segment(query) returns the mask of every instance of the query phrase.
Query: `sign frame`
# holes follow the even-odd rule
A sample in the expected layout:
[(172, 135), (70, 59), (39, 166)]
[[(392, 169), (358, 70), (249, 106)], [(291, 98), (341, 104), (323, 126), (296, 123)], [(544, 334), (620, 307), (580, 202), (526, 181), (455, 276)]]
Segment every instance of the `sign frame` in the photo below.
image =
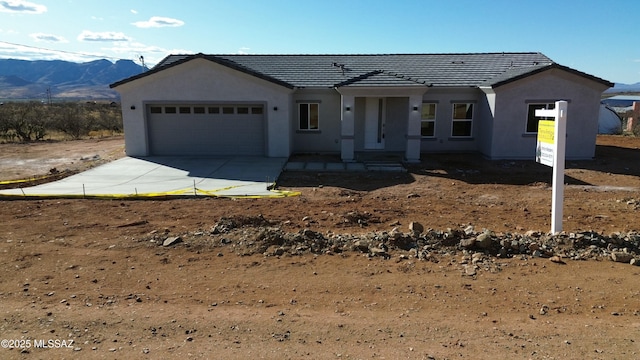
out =
[[(563, 210), (565, 165), (567, 112), (568, 105), (568, 101), (555, 101), (555, 109), (539, 109), (535, 110), (535, 117), (554, 117), (554, 124), (553, 143), (549, 144), (549, 134), (544, 127), (550, 125), (547, 123), (543, 123), (543, 133), (538, 132), (538, 146), (545, 143), (545, 149), (551, 144), (552, 158), (551, 162), (547, 157), (544, 161), (538, 161), (538, 147), (536, 153), (536, 161), (548, 165), (549, 163), (553, 165), (552, 204), (551, 233), (555, 234), (562, 231)], [(539, 124), (545, 120), (540, 120)], [(540, 149), (542, 154), (542, 147)]]

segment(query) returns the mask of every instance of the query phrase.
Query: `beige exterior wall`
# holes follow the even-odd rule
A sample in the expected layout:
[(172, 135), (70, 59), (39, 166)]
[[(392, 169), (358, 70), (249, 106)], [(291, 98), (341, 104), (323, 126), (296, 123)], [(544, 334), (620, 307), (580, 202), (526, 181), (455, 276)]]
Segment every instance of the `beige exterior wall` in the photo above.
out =
[[(424, 153), (447, 152), (470, 152), (479, 151), (479, 135), (484, 124), (487, 115), (481, 106), (484, 96), (478, 89), (472, 88), (450, 88), (444, 89), (432, 88), (424, 94), (422, 99), (423, 103), (428, 102), (436, 102), (436, 110), (435, 136), (422, 138), (421, 145), (421, 151)], [(469, 102), (474, 104), (472, 127), (472, 136), (468, 138), (464, 137), (452, 137), (453, 104)]]
[[(341, 136), (341, 115), (340, 111), (341, 107), (341, 99), (339, 94), (333, 89), (299, 89), (293, 96), (293, 105), (291, 126), (290, 131), (293, 136), (293, 152), (300, 153), (339, 153), (341, 146), (340, 142)], [(319, 130), (299, 130), (299, 103), (319, 103)]]
[(526, 134), (526, 128), (528, 104), (534, 102), (550, 103), (561, 100), (568, 101), (566, 159), (592, 159), (595, 154), (595, 146), (598, 122), (600, 97), (606, 86), (562, 70), (552, 69), (505, 85), (495, 89), (495, 107), (490, 146), (486, 148), (490, 152), (484, 154), (493, 159), (534, 159), (537, 138), (535, 134)]
[(130, 156), (149, 156), (146, 123), (146, 104), (151, 103), (171, 102), (172, 104), (187, 103), (219, 103), (223, 102), (236, 103), (241, 102), (265, 104), (266, 138), (266, 154), (270, 157), (288, 157), (292, 152), (291, 139), (289, 135), (291, 112), (291, 96), (292, 90), (204, 59), (195, 59), (119, 86), (115, 89), (120, 93), (122, 103), (126, 153)]
[[(565, 99), (569, 102), (567, 132), (567, 159), (591, 159), (595, 153), (595, 137), (597, 133), (600, 96), (607, 86), (561, 69), (552, 69), (493, 89), (461, 88), (382, 88), (290, 89), (205, 59), (198, 58), (121, 85), (115, 89), (121, 94), (125, 135), (126, 153), (131, 156), (149, 156), (146, 106), (155, 103), (252, 103), (264, 105), (266, 155), (272, 157), (286, 157), (293, 153), (342, 153), (344, 161), (353, 161), (353, 152), (364, 151), (364, 125), (365, 101), (367, 97), (386, 97), (386, 114), (385, 151), (406, 152), (406, 159), (417, 161), (420, 153), (443, 152), (479, 152), (491, 159), (535, 159), (536, 134), (526, 134), (527, 109), (530, 102), (552, 102)], [(457, 102), (470, 102), (475, 104), (471, 137), (451, 137), (453, 104)], [(320, 129), (316, 131), (299, 130), (298, 107), (299, 102), (316, 102), (320, 104)], [(420, 105), (420, 99), (424, 102), (437, 103), (435, 137), (420, 138), (420, 112), (412, 110)], [(235, 137), (243, 134), (228, 134)]]

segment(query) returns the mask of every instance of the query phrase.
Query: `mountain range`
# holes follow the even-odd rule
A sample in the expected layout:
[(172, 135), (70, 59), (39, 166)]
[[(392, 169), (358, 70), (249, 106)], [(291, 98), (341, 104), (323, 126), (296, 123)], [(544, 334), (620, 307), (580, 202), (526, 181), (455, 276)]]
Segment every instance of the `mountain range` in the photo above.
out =
[(614, 87), (613, 87), (605, 91), (605, 93), (619, 93), (640, 92), (640, 82), (637, 83), (633, 84), (614, 83)]
[(144, 71), (143, 67), (130, 60), (119, 60), (114, 63), (104, 59), (81, 63), (58, 60), (40, 60), (34, 61), (10, 59), (0, 59), (0, 99), (25, 99), (44, 100), (49, 96), (53, 99), (79, 99), (86, 100), (111, 99), (118, 99), (118, 93), (109, 88), (109, 84), (140, 73)]
[[(119, 60), (114, 63), (104, 59), (81, 63), (58, 60), (38, 60), (34, 61), (11, 59), (0, 59), (0, 99), (26, 99), (43, 100), (49, 98), (70, 100), (74, 99), (91, 100), (105, 99), (114, 100), (118, 98), (118, 93), (109, 88), (110, 84), (145, 71), (143, 67), (130, 60)], [(626, 84), (616, 83), (615, 86), (605, 91), (605, 93), (617, 93), (640, 92), (640, 83)]]

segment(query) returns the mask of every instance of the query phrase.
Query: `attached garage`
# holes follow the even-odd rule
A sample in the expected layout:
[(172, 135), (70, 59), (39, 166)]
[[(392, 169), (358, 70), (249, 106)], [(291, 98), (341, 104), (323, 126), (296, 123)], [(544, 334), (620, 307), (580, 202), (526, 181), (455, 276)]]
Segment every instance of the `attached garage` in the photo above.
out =
[(221, 156), (232, 155), (265, 156), (265, 125), (264, 106), (260, 104), (175, 104), (168, 103), (164, 104), (147, 104), (147, 135), (150, 155), (161, 156)]

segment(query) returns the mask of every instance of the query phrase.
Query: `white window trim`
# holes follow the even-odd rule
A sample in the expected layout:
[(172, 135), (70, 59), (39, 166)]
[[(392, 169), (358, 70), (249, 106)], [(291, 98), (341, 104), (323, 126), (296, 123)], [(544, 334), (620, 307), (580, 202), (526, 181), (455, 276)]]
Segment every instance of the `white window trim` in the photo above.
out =
[[(301, 101), (297, 103), (297, 130), (303, 132), (319, 132), (321, 128), (320, 104), (321, 102), (311, 101)], [(311, 113), (310, 111), (311, 105), (317, 105), (318, 111), (318, 124), (316, 129), (310, 128), (310, 118)], [(300, 115), (301, 117), (300, 106), (303, 105), (308, 105), (307, 124), (309, 128), (304, 129), (300, 128)]]
[[(472, 138), (473, 136), (474, 125), (475, 111), (475, 102), (467, 102), (461, 101), (463, 102), (452, 102), (451, 107), (451, 113), (452, 123), (450, 136), (453, 138)], [(455, 105), (461, 105), (459, 104), (466, 105), (471, 105), (472, 107), (471, 119), (455, 119)], [(470, 131), (469, 135), (453, 135), (454, 128), (453, 124), (457, 122), (470, 122), (471, 124)]]
[[(438, 104), (437, 102), (423, 101), (422, 106), (426, 104), (432, 104), (435, 106), (434, 113), (434, 118), (432, 119), (422, 119), (422, 111), (421, 114), (421, 138), (435, 138), (436, 136), (436, 124), (437, 116)], [(433, 135), (429, 135), (425, 136), (422, 135), (422, 123), (426, 123), (427, 122), (432, 122), (433, 124)]]
[[(543, 101), (539, 102), (529, 102), (527, 103), (525, 124), (524, 125), (525, 129), (524, 130), (524, 134), (537, 134), (537, 130), (533, 132), (527, 131), (529, 119), (529, 110), (531, 106), (537, 106), (536, 109), (541, 109), (543, 105), (545, 110), (546, 109), (550, 109), (549, 105), (553, 105), (555, 108), (555, 102), (546, 102)], [(539, 120), (555, 120), (552, 118), (539, 118)]]

